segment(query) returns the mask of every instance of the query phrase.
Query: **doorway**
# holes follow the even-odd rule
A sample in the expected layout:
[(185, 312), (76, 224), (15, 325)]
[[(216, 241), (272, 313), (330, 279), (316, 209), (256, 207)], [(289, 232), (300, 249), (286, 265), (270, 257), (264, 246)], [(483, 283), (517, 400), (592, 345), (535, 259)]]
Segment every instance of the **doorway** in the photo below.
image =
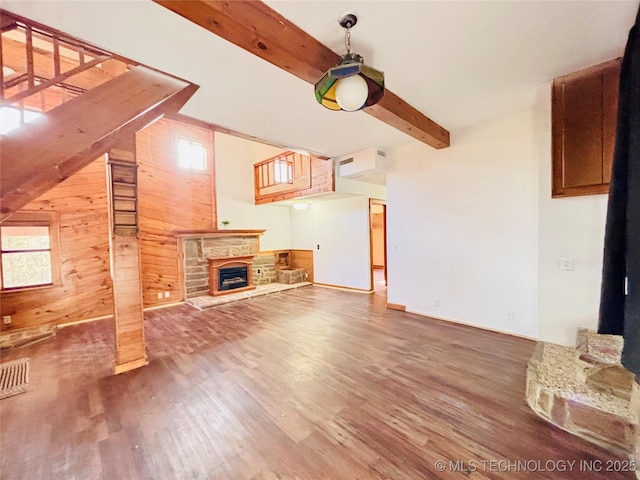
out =
[(369, 219), (370, 241), (371, 289), (374, 293), (386, 296), (387, 290), (387, 250), (386, 246), (387, 240), (386, 200), (373, 199), (369, 199)]

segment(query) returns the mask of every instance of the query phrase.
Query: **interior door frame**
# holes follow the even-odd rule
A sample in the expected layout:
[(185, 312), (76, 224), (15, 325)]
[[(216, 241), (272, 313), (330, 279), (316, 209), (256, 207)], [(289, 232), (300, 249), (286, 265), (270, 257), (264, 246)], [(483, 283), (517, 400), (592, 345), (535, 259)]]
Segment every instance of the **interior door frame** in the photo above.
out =
[(374, 292), (374, 273), (373, 250), (373, 234), (372, 215), (373, 205), (381, 205), (383, 208), (383, 238), (384, 260), (384, 274), (385, 282), (388, 288), (388, 275), (387, 246), (387, 210), (386, 206), (387, 204), (386, 200), (371, 198), (369, 198), (369, 242), (370, 264), (370, 290)]

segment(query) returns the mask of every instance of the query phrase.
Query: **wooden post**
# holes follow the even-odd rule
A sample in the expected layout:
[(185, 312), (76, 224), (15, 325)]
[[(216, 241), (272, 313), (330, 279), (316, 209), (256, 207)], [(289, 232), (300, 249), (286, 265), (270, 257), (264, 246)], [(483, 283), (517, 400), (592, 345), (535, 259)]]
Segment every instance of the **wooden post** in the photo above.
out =
[[(116, 228), (114, 218), (117, 214), (117, 195), (114, 195), (114, 180), (111, 166), (116, 163), (120, 168), (124, 165), (131, 165), (133, 172), (136, 168), (135, 143), (135, 134), (131, 134), (119, 140), (117, 147), (109, 152), (109, 209), (112, 227), (110, 238), (111, 277), (113, 285), (114, 319), (116, 347), (116, 362), (114, 373), (119, 374), (148, 364), (145, 347), (144, 320), (139, 242), (137, 236), (137, 225), (127, 229)], [(134, 190), (137, 199), (137, 189), (134, 185)]]

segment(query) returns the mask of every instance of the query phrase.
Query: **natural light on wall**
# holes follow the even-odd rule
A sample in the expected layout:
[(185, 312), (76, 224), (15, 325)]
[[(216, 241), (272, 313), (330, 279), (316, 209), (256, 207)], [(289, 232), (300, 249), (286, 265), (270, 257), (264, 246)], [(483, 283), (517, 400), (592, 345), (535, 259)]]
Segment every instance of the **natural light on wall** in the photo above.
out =
[(293, 163), (285, 159), (275, 159), (274, 162), (274, 180), (276, 184), (292, 183), (293, 179)]
[(200, 143), (181, 137), (177, 137), (177, 146), (178, 168), (199, 171), (207, 171), (207, 152), (205, 147)]
[[(0, 107), (0, 134), (6, 134), (20, 127), (22, 123), (21, 120), (21, 110), (13, 107)], [(23, 110), (24, 116), (24, 123), (27, 123), (41, 116), (41, 113), (29, 110)]]

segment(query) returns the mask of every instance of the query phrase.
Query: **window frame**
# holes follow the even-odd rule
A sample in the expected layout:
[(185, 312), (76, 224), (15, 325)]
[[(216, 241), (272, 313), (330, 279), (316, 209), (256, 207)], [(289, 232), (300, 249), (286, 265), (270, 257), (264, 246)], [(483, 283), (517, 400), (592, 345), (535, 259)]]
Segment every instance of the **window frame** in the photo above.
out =
[[(199, 139), (179, 133), (174, 133), (175, 168), (180, 171), (198, 174), (211, 174), (211, 164), (212, 164), (209, 145)], [(205, 162), (204, 169), (196, 169), (189, 167), (180, 166), (180, 155), (179, 142), (182, 140), (186, 141), (191, 144), (195, 144), (199, 145), (203, 148), (205, 153), (204, 160)]]
[(59, 225), (56, 212), (21, 211), (15, 213), (1, 224), (0, 227), (9, 227), (13, 226), (24, 227), (38, 227), (45, 226), (49, 228), (49, 232), (51, 271), (51, 283), (35, 285), (12, 287), (5, 288), (4, 285), (2, 271), (2, 252), (0, 247), (0, 292), (16, 292), (39, 289), (49, 288), (61, 285), (59, 234)]
[[(294, 179), (293, 166), (293, 160), (286, 157), (278, 157), (273, 160), (274, 178), (274, 185), (279, 185), (292, 184)], [(284, 169), (286, 173), (286, 179), (278, 178)]]

